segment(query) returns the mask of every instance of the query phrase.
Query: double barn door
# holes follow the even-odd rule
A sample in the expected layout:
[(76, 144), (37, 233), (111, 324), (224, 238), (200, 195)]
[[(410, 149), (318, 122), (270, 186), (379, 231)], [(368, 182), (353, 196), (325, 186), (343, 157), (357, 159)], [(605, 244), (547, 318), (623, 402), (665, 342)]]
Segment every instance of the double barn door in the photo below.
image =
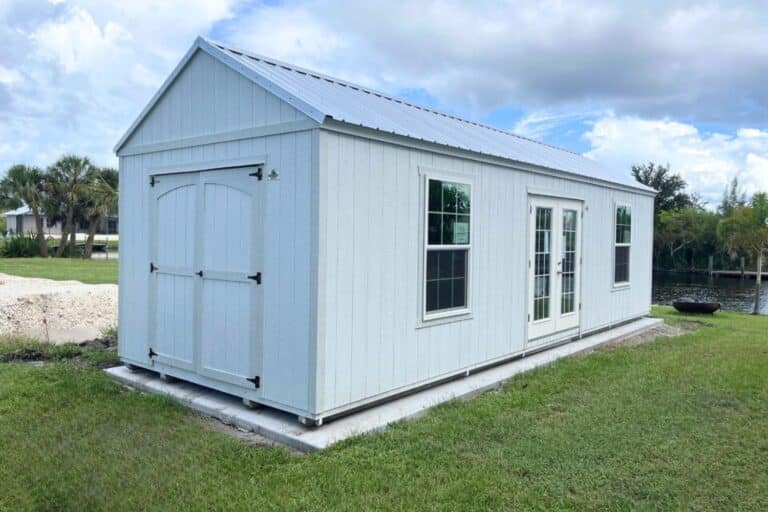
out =
[(150, 357), (155, 361), (227, 383), (253, 388), (255, 376), (260, 374), (260, 324), (262, 309), (261, 277), (262, 201), (257, 194), (260, 189), (253, 168), (243, 168), (156, 176), (152, 179), (150, 225)]
[(554, 198), (533, 197), (529, 198), (529, 259), (528, 338), (532, 340), (578, 327), (580, 322), (580, 313), (582, 204), (578, 201)]

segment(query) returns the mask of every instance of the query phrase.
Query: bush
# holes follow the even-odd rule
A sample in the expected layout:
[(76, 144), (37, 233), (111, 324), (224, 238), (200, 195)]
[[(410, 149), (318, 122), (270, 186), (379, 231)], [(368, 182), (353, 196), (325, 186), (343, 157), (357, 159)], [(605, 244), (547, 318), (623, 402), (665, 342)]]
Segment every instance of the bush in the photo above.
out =
[(34, 237), (25, 235), (17, 235), (5, 241), (5, 242), (0, 249), (0, 256), (9, 258), (34, 257), (39, 255), (39, 246), (37, 241)]

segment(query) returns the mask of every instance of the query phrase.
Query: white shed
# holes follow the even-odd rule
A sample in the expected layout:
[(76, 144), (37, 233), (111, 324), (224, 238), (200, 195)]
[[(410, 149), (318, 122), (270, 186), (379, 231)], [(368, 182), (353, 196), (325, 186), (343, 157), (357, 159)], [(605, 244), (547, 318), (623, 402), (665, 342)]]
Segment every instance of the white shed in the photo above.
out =
[(316, 423), (369, 404), (647, 315), (651, 301), (653, 191), (580, 155), (403, 101), (367, 88), (199, 38), (115, 148), (120, 160), (120, 210), (121, 226), (119, 354), (123, 361), (299, 415), (303, 421)]

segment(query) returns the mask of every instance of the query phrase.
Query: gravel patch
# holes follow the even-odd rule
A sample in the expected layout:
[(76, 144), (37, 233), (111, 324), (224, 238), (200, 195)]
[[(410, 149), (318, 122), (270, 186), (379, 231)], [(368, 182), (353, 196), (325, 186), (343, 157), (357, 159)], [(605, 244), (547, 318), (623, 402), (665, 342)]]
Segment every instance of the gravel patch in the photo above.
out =
[(57, 344), (69, 342), (80, 342), (100, 338), (104, 330), (117, 325), (118, 286), (113, 284), (85, 284), (78, 281), (60, 281), (45, 279), (19, 277), (0, 273), (0, 335), (20, 335)]

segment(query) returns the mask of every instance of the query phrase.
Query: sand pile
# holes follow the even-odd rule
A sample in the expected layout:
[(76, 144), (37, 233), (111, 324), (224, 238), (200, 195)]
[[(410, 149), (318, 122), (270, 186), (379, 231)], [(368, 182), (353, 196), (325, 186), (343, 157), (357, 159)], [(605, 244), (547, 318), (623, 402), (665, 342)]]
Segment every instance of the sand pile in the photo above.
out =
[(44, 341), (49, 340), (54, 343), (89, 340), (100, 336), (103, 330), (117, 325), (118, 286), (111, 284), (90, 285), (75, 281), (59, 281), (35, 278), (25, 278), (0, 273), (0, 335), (20, 334)]

